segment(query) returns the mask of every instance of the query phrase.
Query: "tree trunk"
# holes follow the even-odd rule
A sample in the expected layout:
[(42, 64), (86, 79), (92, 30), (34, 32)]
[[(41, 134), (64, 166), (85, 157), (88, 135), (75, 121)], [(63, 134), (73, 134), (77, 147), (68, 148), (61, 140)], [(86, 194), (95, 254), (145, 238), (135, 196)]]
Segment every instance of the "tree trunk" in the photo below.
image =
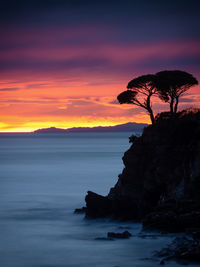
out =
[(155, 122), (155, 120), (152, 109), (150, 108), (148, 111), (149, 114), (151, 119), (152, 124), (156, 123)]
[(173, 114), (174, 112), (174, 98), (171, 98), (170, 105), (170, 113)]
[(151, 107), (150, 99), (152, 95), (152, 93), (150, 93), (147, 98), (146, 103), (146, 107), (151, 119), (152, 124), (154, 124), (155, 121), (153, 111)]
[(179, 101), (179, 97), (176, 97), (176, 102), (174, 108), (174, 113), (177, 113), (177, 110)]

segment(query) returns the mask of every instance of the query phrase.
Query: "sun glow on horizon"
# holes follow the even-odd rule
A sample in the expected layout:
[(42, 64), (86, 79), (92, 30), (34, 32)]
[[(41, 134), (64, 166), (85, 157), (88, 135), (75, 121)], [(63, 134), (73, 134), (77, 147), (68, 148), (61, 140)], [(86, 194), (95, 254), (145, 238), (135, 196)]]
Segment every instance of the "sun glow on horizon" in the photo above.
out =
[[(5, 132), (14, 133), (27, 132), (32, 132), (39, 129), (54, 127), (57, 128), (65, 129), (77, 127), (88, 127), (93, 128), (91, 127), (108, 126), (113, 126), (130, 122), (133, 120), (129, 120), (129, 121), (125, 118), (109, 121), (104, 120), (92, 121), (86, 121), (88, 120), (83, 121), (79, 121), (77, 117), (77, 120), (73, 122), (53, 122), (49, 121), (43, 122), (29, 122), (17, 127), (12, 127), (12, 125), (0, 124), (0, 133), (7, 133)], [(134, 122), (143, 123), (149, 123), (148, 116), (145, 121), (135, 120), (134, 121)]]

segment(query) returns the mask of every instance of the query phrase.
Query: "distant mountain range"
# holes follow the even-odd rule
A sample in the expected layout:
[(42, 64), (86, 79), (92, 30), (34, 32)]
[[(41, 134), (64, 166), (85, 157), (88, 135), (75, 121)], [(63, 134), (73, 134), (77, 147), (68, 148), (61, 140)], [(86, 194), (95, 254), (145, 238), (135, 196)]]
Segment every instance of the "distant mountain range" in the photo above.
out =
[(140, 123), (131, 122), (127, 123), (113, 126), (108, 126), (102, 127), (104, 126), (92, 127), (77, 127), (65, 129), (57, 128), (53, 127), (35, 130), (34, 133), (59, 133), (78, 132), (138, 132), (142, 131), (144, 127), (148, 126), (148, 124)]

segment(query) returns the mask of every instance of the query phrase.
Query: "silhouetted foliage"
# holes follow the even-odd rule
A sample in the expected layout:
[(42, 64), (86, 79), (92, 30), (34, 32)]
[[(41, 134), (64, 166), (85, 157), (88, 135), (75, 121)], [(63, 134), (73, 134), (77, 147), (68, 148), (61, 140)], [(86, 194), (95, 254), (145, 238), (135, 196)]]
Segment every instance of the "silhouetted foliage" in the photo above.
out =
[[(176, 119), (180, 119), (186, 117), (187, 117), (187, 119), (191, 121), (192, 120), (199, 118), (200, 120), (200, 109), (198, 108), (188, 108), (183, 110), (174, 114), (173, 118)], [(160, 112), (162, 113), (158, 113), (155, 117), (155, 121), (156, 123), (161, 121), (170, 119), (171, 117), (171, 113), (169, 112)]]
[(198, 81), (190, 74), (186, 72), (178, 70), (174, 70), (176, 71), (163, 71), (156, 73), (156, 85), (158, 95), (160, 99), (166, 102), (170, 103), (170, 110), (171, 114), (173, 114), (177, 112), (178, 105), (180, 96), (188, 90), (191, 86), (199, 84), (198, 83)]
[[(162, 101), (170, 103), (170, 112), (163, 113), (162, 118), (165, 119), (169, 118), (174, 117), (177, 112), (178, 107), (179, 99), (191, 86), (199, 84), (198, 83), (197, 79), (190, 74), (186, 72), (178, 70), (170, 71), (162, 71), (155, 74), (142, 75), (130, 81), (127, 86), (127, 90), (119, 94), (117, 98), (120, 104), (133, 104), (143, 108), (147, 111), (150, 116), (152, 124), (155, 122), (154, 114), (152, 109), (151, 98), (152, 95), (157, 95)], [(156, 122), (158, 118), (157, 116)]]
[(134, 104), (140, 106), (141, 106), (141, 103), (137, 100), (136, 95), (137, 97), (137, 92), (135, 91), (127, 90), (119, 94), (117, 98), (120, 104)]
[(143, 75), (136, 78), (130, 81), (127, 86), (127, 89), (130, 89), (137, 88), (137, 91), (143, 93), (147, 91), (152, 91), (152, 87), (154, 87), (155, 81), (155, 75), (151, 74), (146, 74), (148, 75)]
[(138, 136), (137, 136), (133, 134), (133, 136), (132, 134), (129, 138), (129, 143), (134, 143), (134, 141), (138, 139)]
[[(143, 108), (147, 111), (150, 116), (153, 125), (154, 121), (154, 117), (151, 102), (151, 96), (156, 93), (155, 83), (155, 79), (156, 79), (155, 75), (149, 74), (147, 75), (143, 75), (136, 78), (130, 81), (127, 86), (127, 90), (119, 94), (117, 98), (120, 104), (133, 104), (139, 106)], [(141, 102), (140, 97), (141, 96), (145, 97), (144, 98)]]
[(155, 117), (155, 121), (157, 122), (162, 120), (166, 120), (170, 118), (171, 117), (171, 113), (169, 112), (160, 112), (162, 113), (158, 113)]

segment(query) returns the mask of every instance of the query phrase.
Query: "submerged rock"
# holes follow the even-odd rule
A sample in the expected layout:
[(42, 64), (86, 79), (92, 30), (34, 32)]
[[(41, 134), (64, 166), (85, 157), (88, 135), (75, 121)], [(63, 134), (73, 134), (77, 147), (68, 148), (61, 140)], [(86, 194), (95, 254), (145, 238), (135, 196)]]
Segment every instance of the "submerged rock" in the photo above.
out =
[(126, 231), (125, 231), (122, 233), (108, 232), (107, 235), (108, 238), (117, 238), (124, 239), (128, 238), (132, 236), (130, 232)]

